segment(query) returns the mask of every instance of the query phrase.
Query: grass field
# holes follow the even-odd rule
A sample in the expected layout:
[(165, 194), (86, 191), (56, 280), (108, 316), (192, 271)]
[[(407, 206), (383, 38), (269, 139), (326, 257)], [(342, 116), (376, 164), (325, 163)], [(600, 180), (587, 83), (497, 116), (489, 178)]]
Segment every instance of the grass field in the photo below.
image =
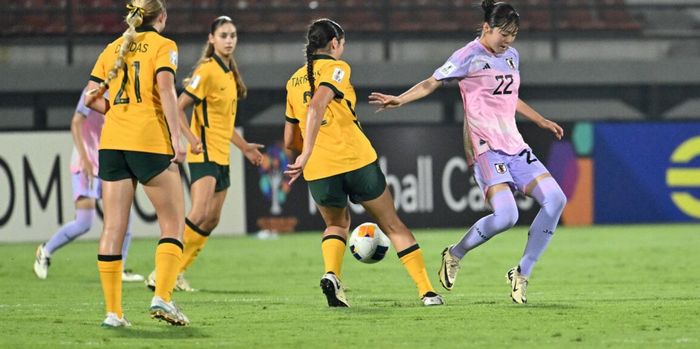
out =
[[(378, 265), (362, 265), (346, 253), (343, 279), (352, 308), (328, 309), (318, 285), (322, 270), (318, 234), (295, 234), (275, 240), (213, 237), (187, 277), (200, 292), (175, 294), (176, 301), (192, 321), (191, 327), (177, 328), (149, 319), (147, 310), (152, 294), (141, 284), (124, 284), (125, 313), (134, 326), (128, 329), (108, 330), (98, 327), (104, 316), (101, 291), (96, 266), (96, 242), (75, 242), (54, 254), (48, 280), (37, 280), (31, 270), (35, 244), (0, 244), (0, 348), (88, 348), (92, 347), (133, 348), (477, 348), (700, 348), (700, 293), (698, 285), (700, 230), (698, 225), (586, 227), (582, 228), (561, 228), (531, 277), (527, 306), (512, 304), (503, 274), (518, 261), (526, 239), (525, 228), (510, 230), (466, 256), (454, 291), (437, 290), (445, 296), (447, 306), (428, 308), (421, 306), (415, 287), (393, 253)], [(441, 249), (461, 236), (461, 230), (415, 231), (425, 255), (433, 285), (439, 287), (437, 271)], [(155, 240), (134, 240), (127, 264), (137, 272), (147, 273), (151, 270)]]

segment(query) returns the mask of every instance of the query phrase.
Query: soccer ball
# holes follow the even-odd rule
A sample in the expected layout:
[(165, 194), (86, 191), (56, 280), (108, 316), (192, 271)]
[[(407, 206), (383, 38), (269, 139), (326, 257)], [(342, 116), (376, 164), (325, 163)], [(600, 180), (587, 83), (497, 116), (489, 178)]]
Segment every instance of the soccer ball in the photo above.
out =
[(354, 257), (361, 262), (371, 264), (381, 261), (385, 256), (390, 245), (390, 241), (387, 236), (383, 233), (377, 225), (373, 223), (363, 223), (355, 228), (352, 232), (349, 241), (349, 249)]

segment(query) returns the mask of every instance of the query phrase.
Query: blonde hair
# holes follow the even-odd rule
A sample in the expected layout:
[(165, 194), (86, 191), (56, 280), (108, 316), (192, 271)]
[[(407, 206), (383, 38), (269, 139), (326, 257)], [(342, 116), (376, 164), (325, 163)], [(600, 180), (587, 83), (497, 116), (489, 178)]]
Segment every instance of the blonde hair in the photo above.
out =
[(144, 24), (150, 25), (156, 20), (159, 15), (165, 11), (165, 6), (163, 0), (133, 0), (126, 6), (129, 11), (125, 18), (125, 23), (129, 26), (122, 35), (123, 40), (113, 67), (109, 71), (105, 80), (101, 82), (98, 88), (89, 91), (88, 95), (95, 95), (100, 90), (104, 90), (110, 81), (116, 77), (119, 69), (123, 69), (124, 59), (129, 47), (134, 41), (136, 32), (136, 28)]
[[(233, 54), (228, 57), (228, 62), (224, 62), (232, 72), (233, 71), (237, 89), (237, 97), (240, 99), (246, 98), (247, 94), (247, 88), (242, 78)], [(207, 41), (202, 50), (200, 57), (188, 77), (183, 80), (183, 85), (187, 86), (191, 80), (194, 71), (202, 64), (210, 61), (215, 52), (214, 45)], [(232, 20), (226, 16), (220, 16), (214, 20), (211, 26), (211, 34), (213, 35), (216, 30), (222, 25), (226, 23), (230, 23), (233, 24)]]

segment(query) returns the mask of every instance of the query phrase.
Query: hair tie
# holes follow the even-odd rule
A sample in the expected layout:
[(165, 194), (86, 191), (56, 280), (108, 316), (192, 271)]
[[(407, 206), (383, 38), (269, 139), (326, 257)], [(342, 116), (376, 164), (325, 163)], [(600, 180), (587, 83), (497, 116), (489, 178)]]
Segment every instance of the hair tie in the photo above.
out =
[(130, 12), (129, 16), (132, 17), (138, 13), (141, 17), (144, 17), (145, 13), (145, 9), (141, 7), (133, 5), (134, 4), (127, 4), (126, 6), (127, 8)]

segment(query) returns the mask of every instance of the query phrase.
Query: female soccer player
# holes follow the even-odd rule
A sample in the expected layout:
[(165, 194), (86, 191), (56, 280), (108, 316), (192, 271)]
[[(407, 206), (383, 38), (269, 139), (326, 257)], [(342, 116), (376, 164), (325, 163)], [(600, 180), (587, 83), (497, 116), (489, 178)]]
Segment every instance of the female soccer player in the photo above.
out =
[[(34, 266), (34, 272), (39, 279), (47, 279), (51, 255), (59, 249), (90, 230), (92, 226), (95, 213), (96, 200), (101, 198), (102, 188), (100, 179), (94, 177), (98, 172), (98, 149), (100, 134), (104, 121), (104, 115), (85, 106), (84, 101), (86, 91), (84, 90), (74, 113), (71, 124), (71, 132), (73, 137), (74, 145), (70, 168), (72, 175), (73, 198), (75, 202), (76, 211), (74, 220), (63, 225), (47, 242), (42, 244), (37, 248)], [(131, 232), (130, 225), (128, 223), (121, 254), (125, 266), (126, 259), (131, 239)], [(132, 282), (144, 281), (144, 277), (124, 268), (121, 281)]]
[(376, 152), (363, 132), (355, 114), (356, 96), (350, 81), (351, 71), (349, 65), (340, 59), (343, 54), (345, 41), (343, 29), (334, 21), (327, 19), (318, 19), (309, 26), (307, 34), (306, 56), (307, 64), (295, 72), (288, 81), (285, 133), (285, 146), (300, 154), (285, 172), (291, 179), (292, 184), (303, 173), (313, 197), (327, 227), (324, 232), (321, 245), (325, 270), (320, 285), (330, 307), (345, 307), (349, 305), (340, 281), (341, 269), (350, 222), (347, 200), (361, 204), (375, 219), (380, 228), (387, 234), (398, 252), (398, 256), (415, 283), (424, 305), (442, 305), (444, 300), (434, 290), (427, 276), (422, 252), (413, 235), (397, 216), (392, 197), (387, 188), (385, 178), (378, 165)]
[[(262, 154), (258, 151), (265, 146), (259, 144), (249, 143), (234, 130), (237, 104), (238, 100), (246, 97), (247, 91), (233, 56), (237, 43), (237, 30), (230, 17), (220, 16), (212, 22), (207, 43), (191, 77), (185, 80), (186, 88), (179, 98), (178, 103), (181, 127), (191, 146), (187, 157), (191, 178), (191, 189), (192, 205), (189, 213), (185, 219), (184, 248), (183, 261), (176, 283), (176, 290), (194, 291), (184, 277), (185, 270), (196, 258), (219, 221), (227, 190), (230, 185), (229, 171), (230, 143), (238, 147), (249, 161), (258, 167), (262, 161)], [(190, 128), (188, 128), (185, 110), (195, 104)], [(148, 279), (148, 287), (155, 287), (155, 276), (152, 272)]]
[[(182, 260), (182, 233), (184, 229), (184, 196), (177, 163), (183, 163), (186, 151), (180, 142), (181, 133), (178, 123), (177, 98), (174, 85), (178, 56), (176, 43), (160, 35), (166, 24), (167, 14), (162, 0), (134, 0), (126, 6), (129, 10), (126, 19), (128, 28), (121, 37), (109, 44), (100, 55), (91, 73), (86, 101), (87, 106), (106, 114), (99, 150), (99, 175), (103, 182), (104, 226), (99, 242), (98, 266), (108, 315), (101, 325), (108, 327), (131, 326), (123, 315), (121, 303), (122, 245), (137, 182), (141, 183), (156, 211), (161, 231), (161, 237), (155, 252), (156, 288), (150, 307), (151, 317), (165, 320), (174, 325), (186, 325), (190, 320), (172, 303), (171, 296)], [(109, 105), (101, 96), (109, 88)]]
[(475, 223), (457, 244), (444, 248), (439, 276), (442, 284), (449, 291), (453, 287), (459, 266), (459, 262), (467, 252), (482, 244), (494, 236), (512, 227), (517, 221), (518, 211), (512, 190), (518, 190), (534, 198), (542, 206), (530, 228), (525, 251), (517, 266), (508, 271), (506, 277), (511, 286), (511, 299), (517, 303), (525, 303), (528, 280), (534, 265), (546, 248), (555, 231), (560, 216), (566, 203), (566, 198), (557, 183), (544, 166), (534, 155), (518, 131), (515, 122), (515, 111), (519, 112), (542, 128), (549, 130), (560, 140), (564, 133), (560, 126), (539, 114), (518, 97), (518, 89), (520, 84), (518, 51), (511, 47), (519, 29), (519, 15), (509, 3), (483, 0), (484, 19), (479, 37), (458, 50), (430, 77), (417, 84), (399, 96), (394, 96), (377, 93), (370, 94), (370, 103), (384, 108), (396, 108), (429, 95), (445, 81), (458, 79), (465, 110), (464, 136), (468, 162), (474, 165), (474, 177), (494, 212)]

